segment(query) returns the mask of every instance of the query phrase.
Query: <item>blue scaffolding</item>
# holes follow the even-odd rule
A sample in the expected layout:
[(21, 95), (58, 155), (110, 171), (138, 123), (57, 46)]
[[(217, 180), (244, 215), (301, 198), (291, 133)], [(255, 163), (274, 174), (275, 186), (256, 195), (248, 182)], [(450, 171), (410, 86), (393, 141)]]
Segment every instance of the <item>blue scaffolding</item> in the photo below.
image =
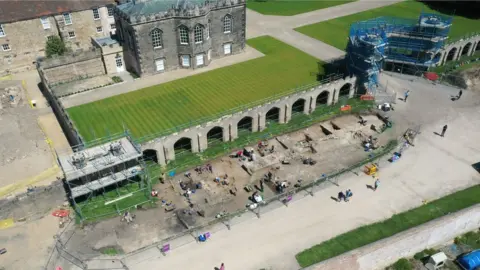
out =
[(452, 22), (452, 17), (435, 14), (421, 13), (418, 19), (409, 19), (393, 17), (381, 17), (365, 21), (357, 22), (350, 26), (349, 41), (347, 48), (347, 64), (351, 73), (355, 74), (360, 81), (366, 88), (368, 92), (375, 93), (378, 83), (378, 75), (383, 67), (387, 62), (404, 64), (417, 66), (425, 69), (440, 62), (440, 52), (448, 35)]

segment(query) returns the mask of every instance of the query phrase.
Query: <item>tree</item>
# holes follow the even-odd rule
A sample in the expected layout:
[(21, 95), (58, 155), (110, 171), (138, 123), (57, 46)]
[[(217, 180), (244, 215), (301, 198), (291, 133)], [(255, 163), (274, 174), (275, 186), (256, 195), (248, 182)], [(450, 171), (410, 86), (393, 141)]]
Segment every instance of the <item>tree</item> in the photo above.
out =
[(66, 47), (63, 41), (57, 36), (52, 36), (50, 37), (49, 37), (46, 43), (46, 55), (47, 57), (51, 57), (54, 55), (62, 55), (65, 53), (66, 49)]

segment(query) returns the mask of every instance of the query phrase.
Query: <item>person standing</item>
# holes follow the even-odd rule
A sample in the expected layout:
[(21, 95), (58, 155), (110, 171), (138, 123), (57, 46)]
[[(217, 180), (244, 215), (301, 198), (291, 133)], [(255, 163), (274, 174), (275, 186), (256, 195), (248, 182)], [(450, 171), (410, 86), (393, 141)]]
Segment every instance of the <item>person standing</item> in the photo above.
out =
[(463, 93), (463, 90), (460, 90), (458, 95), (457, 96), (456, 100), (459, 100), (461, 97)]
[(446, 125), (444, 125), (440, 136), (443, 137), (444, 137), (445, 133), (447, 130), (448, 126)]
[(380, 182), (378, 178), (377, 178), (374, 184), (374, 189), (372, 190), (376, 191), (380, 184)]
[(220, 270), (225, 270), (225, 268), (224, 263), (221, 263)]
[(406, 102), (410, 92), (410, 90), (407, 90), (404, 94), (404, 102)]
[(345, 196), (343, 192), (342, 191), (338, 193), (338, 202), (342, 202), (340, 201), (345, 200)]

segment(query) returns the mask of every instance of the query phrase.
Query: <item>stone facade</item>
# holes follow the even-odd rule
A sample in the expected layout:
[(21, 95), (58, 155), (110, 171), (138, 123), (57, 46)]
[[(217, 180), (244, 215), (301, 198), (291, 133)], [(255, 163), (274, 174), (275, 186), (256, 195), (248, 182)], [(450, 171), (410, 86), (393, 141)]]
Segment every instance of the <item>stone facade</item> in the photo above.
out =
[[(146, 3), (129, 3), (115, 7), (117, 30), (117, 37), (124, 46), (124, 56), (127, 69), (140, 75), (152, 75), (179, 68), (197, 68), (210, 65), (211, 60), (242, 52), (245, 46), (245, 37), (246, 17), (245, 2), (241, 0), (227, 1), (222, 0), (214, 3), (197, 3), (187, 9), (168, 9), (158, 13), (137, 15), (132, 13), (132, 6)], [(155, 4), (155, 0), (151, 0), (151, 5)]]
[[(49, 36), (60, 36), (70, 50), (86, 49), (92, 46), (91, 41), (91, 37), (95, 37), (110, 36), (115, 29), (111, 29), (111, 25), (115, 25), (113, 16), (108, 16), (108, 8), (105, 6), (92, 6), (92, 8), (98, 8), (99, 19), (94, 19), (93, 9), (82, 10), (69, 13), (60, 13), (15, 21), (3, 21), (0, 17), (0, 74), (7, 73), (13, 73), (29, 69), (34, 68), (37, 60), (45, 55), (45, 48), (46, 42)], [(71, 20), (71, 24), (66, 25), (64, 14), (70, 14)], [(74, 37), (68, 33), (73, 31)], [(109, 6), (113, 9), (113, 5)]]

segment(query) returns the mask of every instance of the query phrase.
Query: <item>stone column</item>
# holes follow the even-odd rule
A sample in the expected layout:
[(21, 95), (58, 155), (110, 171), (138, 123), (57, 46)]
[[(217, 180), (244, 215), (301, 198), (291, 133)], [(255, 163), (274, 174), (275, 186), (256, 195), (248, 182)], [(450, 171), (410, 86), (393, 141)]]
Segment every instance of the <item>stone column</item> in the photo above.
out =
[(166, 165), (166, 161), (165, 150), (163, 144), (159, 143), (155, 145), (154, 148), (156, 151), (158, 163), (161, 165)]
[(229, 124), (230, 140), (233, 141), (238, 138), (238, 134), (237, 123), (231, 123)]
[(309, 97), (305, 98), (305, 101), (303, 113), (307, 115), (310, 113), (311, 99), (312, 98)]
[(285, 122), (286, 113), (285, 106), (279, 106), (279, 118), (278, 120), (280, 124), (284, 124)]
[(355, 93), (355, 87), (353, 83), (352, 82), (349, 93), (349, 98), (353, 98)]
[(476, 44), (472, 42), (468, 52), (467, 55), (467, 56), (471, 56), (473, 53), (476, 46)]
[(259, 124), (258, 117), (254, 116), (252, 118), (252, 132), (257, 132), (259, 127)]
[[(207, 136), (204, 136), (200, 133), (197, 134), (197, 135), (199, 150), (199, 152), (203, 152), (204, 150), (208, 148), (208, 140)], [(192, 146), (193, 148), (193, 145)]]
[(174, 145), (175, 142), (172, 142), (172, 143), (165, 145), (164, 150), (165, 150), (165, 154), (167, 161), (171, 161), (175, 160), (175, 156)]
[(259, 131), (263, 131), (266, 127), (266, 113), (259, 112), (257, 118), (258, 116), (258, 123)]
[(199, 152), (200, 148), (199, 150), (199, 138), (198, 140), (197, 136), (193, 136), (193, 138), (191, 138), (191, 151), (192, 153), (196, 153)]
[(338, 103), (339, 97), (339, 95), (340, 91), (336, 89), (334, 89), (334, 92), (332, 104), (334, 104)]
[(316, 96), (311, 96), (310, 99), (310, 113), (314, 112), (316, 108)]
[(463, 47), (460, 47), (457, 52), (456, 57), (452, 60), (456, 61), (454, 60), (459, 60), (461, 56), (461, 52), (463, 51)]
[(328, 107), (329, 106), (333, 104), (333, 100), (335, 93), (334, 91), (336, 90), (331, 91), (330, 89), (326, 91), (330, 92), (329, 93), (327, 103)]
[(288, 123), (291, 119), (292, 113), (292, 109), (290, 105), (289, 104), (285, 104), (285, 123)]
[(227, 142), (230, 141), (230, 132), (229, 127), (230, 129), (229, 125), (227, 125), (223, 127), (222, 128), (223, 142)]

